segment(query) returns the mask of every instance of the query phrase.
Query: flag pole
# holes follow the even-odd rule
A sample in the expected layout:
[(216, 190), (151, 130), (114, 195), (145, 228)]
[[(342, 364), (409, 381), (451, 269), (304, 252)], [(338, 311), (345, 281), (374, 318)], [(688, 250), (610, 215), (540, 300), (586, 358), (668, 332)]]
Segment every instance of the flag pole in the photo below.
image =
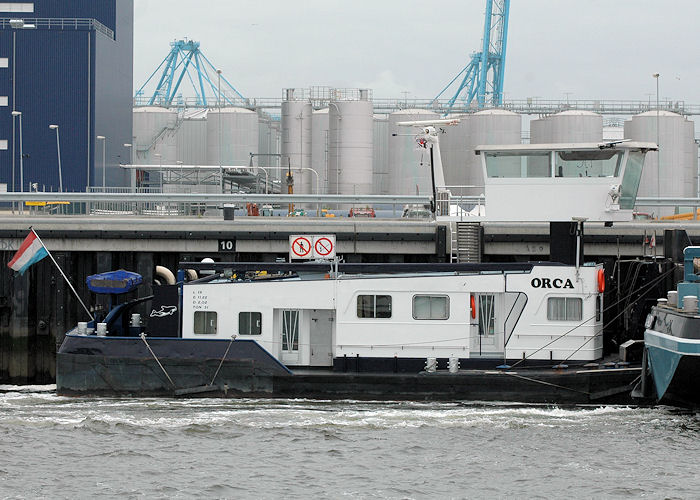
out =
[(71, 283), (58, 264), (50, 252), (34, 229), (30, 228), (42, 246), (46, 251), (48, 255), (57, 268), (72, 291), (82, 306), (89, 316), (93, 321), (95, 320), (94, 316), (91, 314), (89, 310), (83, 302)]

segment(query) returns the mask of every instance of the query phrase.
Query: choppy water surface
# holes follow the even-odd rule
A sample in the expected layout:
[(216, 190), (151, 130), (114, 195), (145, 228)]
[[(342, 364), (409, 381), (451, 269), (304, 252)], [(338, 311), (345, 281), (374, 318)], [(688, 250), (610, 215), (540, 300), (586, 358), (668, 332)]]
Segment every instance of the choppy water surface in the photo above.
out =
[(554, 498), (646, 497), (697, 498), (700, 493), (700, 415), (666, 408), (644, 409), (620, 407), (568, 408), (453, 403), (431, 403), (286, 400), (154, 399), (90, 399), (57, 397), (49, 387), (27, 388), (0, 387), (0, 423), (0, 498), (84, 498), (105, 497), (144, 498), (464, 498)]

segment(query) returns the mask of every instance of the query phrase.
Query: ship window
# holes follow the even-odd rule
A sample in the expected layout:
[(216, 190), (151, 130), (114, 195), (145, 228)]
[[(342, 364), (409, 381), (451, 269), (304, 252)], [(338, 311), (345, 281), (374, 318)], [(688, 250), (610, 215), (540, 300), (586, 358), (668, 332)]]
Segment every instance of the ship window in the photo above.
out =
[(392, 297), (388, 295), (358, 295), (357, 300), (357, 318), (391, 318), (392, 312)]
[(34, 13), (34, 3), (28, 3), (10, 2), (12, 3), (4, 2), (0, 2), (0, 12), (19, 12)]
[(521, 152), (510, 152), (486, 153), (486, 164), (487, 176), (490, 178), (496, 177), (511, 178), (542, 178), (551, 177), (551, 154), (548, 152)]
[(598, 295), (596, 302), (596, 317), (598, 322), (602, 322), (603, 320), (603, 297), (602, 295)]
[(625, 209), (633, 209), (635, 204), (642, 173), (645, 157), (644, 153), (637, 151), (633, 151), (629, 153), (624, 175), (621, 183), (620, 208)]
[(555, 157), (555, 177), (609, 177), (618, 176), (622, 160), (623, 154), (621, 151), (606, 149), (608, 150), (590, 151), (558, 151)]
[(582, 320), (582, 298), (562, 297), (549, 297), (547, 305), (547, 316), (548, 320), (557, 321), (578, 321)]
[(217, 334), (217, 313), (214, 311), (194, 311), (194, 334)]
[(413, 318), (417, 320), (445, 320), (449, 318), (449, 296), (414, 295), (413, 300)]
[(478, 329), (479, 335), (484, 336), (495, 335), (495, 295), (480, 295), (478, 298), (478, 317), (479, 315)]
[(261, 335), (261, 312), (240, 312), (239, 315), (239, 331), (238, 329), (240, 335)]

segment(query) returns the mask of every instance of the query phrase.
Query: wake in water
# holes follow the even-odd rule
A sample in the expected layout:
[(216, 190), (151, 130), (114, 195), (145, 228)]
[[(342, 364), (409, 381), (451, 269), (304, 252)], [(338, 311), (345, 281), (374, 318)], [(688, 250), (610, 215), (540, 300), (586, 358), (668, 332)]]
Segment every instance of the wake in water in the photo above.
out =
[(190, 497), (321, 498), (345, 496), (354, 498), (535, 497), (695, 496), (700, 486), (695, 467), (699, 460), (700, 417), (695, 412), (681, 412), (667, 408), (638, 408), (624, 407), (570, 408), (505, 404), (233, 399), (130, 399), (56, 397), (51, 386), (27, 387), (3, 386), (0, 397), (0, 455), (13, 458), (0, 464), (0, 497)]

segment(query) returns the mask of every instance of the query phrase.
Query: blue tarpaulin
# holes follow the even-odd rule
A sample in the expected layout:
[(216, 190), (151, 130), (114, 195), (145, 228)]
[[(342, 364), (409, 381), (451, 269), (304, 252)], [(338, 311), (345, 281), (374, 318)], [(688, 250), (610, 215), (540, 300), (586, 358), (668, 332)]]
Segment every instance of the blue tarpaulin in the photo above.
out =
[(123, 270), (117, 270), (88, 276), (86, 280), (89, 290), (96, 293), (107, 294), (120, 294), (130, 292), (143, 282), (142, 276), (136, 273)]

